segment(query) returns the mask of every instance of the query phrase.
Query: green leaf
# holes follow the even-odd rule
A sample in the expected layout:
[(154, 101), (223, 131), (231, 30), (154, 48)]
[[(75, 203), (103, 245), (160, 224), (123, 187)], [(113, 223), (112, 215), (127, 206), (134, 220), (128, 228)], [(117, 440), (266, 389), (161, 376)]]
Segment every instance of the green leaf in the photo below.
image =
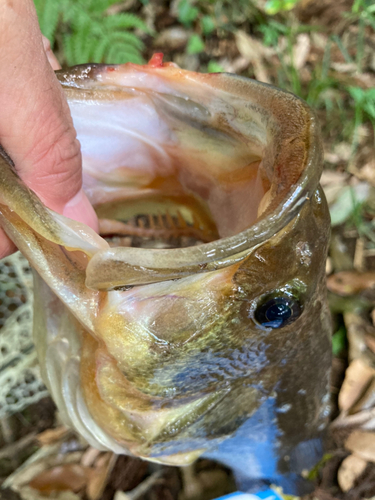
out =
[(356, 102), (356, 103), (360, 103), (364, 100), (365, 96), (365, 91), (362, 89), (358, 87), (349, 87), (348, 90), (351, 96)]
[(138, 51), (142, 51), (145, 47), (145, 46), (142, 40), (141, 40), (135, 35), (131, 33), (123, 31), (118, 31), (111, 34), (110, 38), (111, 42), (121, 42), (135, 47)]
[(63, 38), (63, 45), (65, 58), (69, 66), (74, 65), (74, 56), (73, 43), (73, 39), (72, 35), (64, 35)]
[(332, 352), (334, 356), (337, 356), (345, 349), (347, 340), (346, 331), (346, 330), (343, 324), (339, 329), (332, 337)]
[(81, 8), (92, 14), (96, 15), (99, 14), (105, 14), (105, 12), (108, 8), (112, 6), (113, 5), (118, 4), (121, 2), (118, 0), (78, 0), (81, 5)]
[(277, 46), (280, 35), (286, 35), (290, 29), (288, 27), (282, 24), (271, 19), (265, 24), (261, 25), (258, 29), (263, 35), (263, 43), (267, 46)]
[(265, 5), (265, 10), (267, 14), (272, 15), (276, 14), (281, 11), (285, 11), (290, 10), (301, 0), (268, 0)]
[(128, 45), (121, 43), (115, 43), (111, 45), (111, 46), (105, 59), (105, 62), (112, 64), (123, 64), (129, 62), (137, 63), (138, 64), (142, 64), (144, 61), (138, 50), (131, 46), (132, 45)]
[(127, 29), (132, 29), (137, 28), (145, 32), (149, 32), (147, 25), (137, 16), (133, 14), (123, 13), (118, 14), (109, 16), (103, 18), (102, 21), (106, 28), (111, 29), (120, 29), (118, 28)]
[(225, 71), (223, 67), (220, 64), (213, 60), (210, 60), (208, 64), (207, 69), (208, 73), (216, 73), (223, 72)]
[(326, 453), (322, 458), (308, 473), (307, 478), (311, 481), (313, 481), (317, 479), (321, 470), (327, 462), (328, 462), (335, 456), (331, 453)]
[(200, 21), (202, 30), (205, 35), (209, 35), (216, 29), (216, 25), (214, 21), (211, 16), (203, 16)]
[(37, 10), (42, 31), (50, 40), (52, 45), (56, 29), (59, 29), (59, 21), (61, 21), (64, 58), (69, 65), (80, 64), (90, 62), (107, 62), (120, 63), (129, 61), (143, 63), (141, 52), (145, 49), (143, 41), (131, 31), (136, 29), (150, 34), (150, 30), (142, 19), (135, 14), (129, 13), (107, 14), (108, 8), (121, 2), (117, 0), (35, 0)]
[(189, 0), (181, 0), (178, 4), (177, 11), (178, 9), (178, 20), (187, 27), (190, 27), (193, 22), (197, 19), (199, 12), (199, 11), (196, 7), (192, 6)]
[(106, 38), (104, 38), (101, 40), (93, 47), (92, 52), (92, 62), (97, 63), (103, 63), (105, 60), (105, 53), (106, 53), (109, 46), (109, 40)]
[(205, 45), (201, 37), (197, 34), (192, 34), (189, 39), (187, 44), (186, 51), (189, 54), (198, 54), (204, 51)]

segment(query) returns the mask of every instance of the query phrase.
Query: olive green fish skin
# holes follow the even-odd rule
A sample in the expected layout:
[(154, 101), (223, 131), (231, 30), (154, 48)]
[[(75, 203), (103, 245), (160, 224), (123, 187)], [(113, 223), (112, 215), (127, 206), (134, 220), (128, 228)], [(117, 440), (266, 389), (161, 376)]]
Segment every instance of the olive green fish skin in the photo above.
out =
[[(57, 73), (65, 90), (82, 147), (85, 190), (101, 218), (128, 221), (138, 212), (156, 217), (163, 208), (168, 221), (184, 218), (187, 224), (219, 236), (215, 241), (185, 248), (159, 249), (112, 247), (89, 228), (52, 212), (21, 182), (9, 158), (0, 154), (0, 224), (36, 269), (34, 337), (44, 379), (66, 423), (74, 427), (92, 446), (170, 464), (185, 465), (204, 453), (237, 469), (238, 477), (270, 479), (292, 489), (302, 471), (318, 459), (318, 443), (328, 420), (328, 387), (330, 364), (330, 322), (326, 299), (325, 270), (330, 220), (323, 192), (318, 184), (322, 166), (321, 140), (314, 115), (303, 101), (278, 89), (232, 75), (204, 75), (183, 71), (171, 64), (138, 66), (130, 64), (121, 66), (87, 65)], [(276, 300), (289, 302), (293, 317), (275, 324), (261, 312)]]

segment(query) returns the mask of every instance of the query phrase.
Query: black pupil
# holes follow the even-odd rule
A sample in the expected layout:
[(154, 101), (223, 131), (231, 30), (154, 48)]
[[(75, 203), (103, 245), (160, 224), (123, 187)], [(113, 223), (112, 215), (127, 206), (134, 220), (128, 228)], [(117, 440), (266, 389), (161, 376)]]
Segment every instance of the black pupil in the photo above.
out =
[(262, 326), (270, 328), (280, 328), (296, 320), (301, 315), (301, 308), (297, 300), (290, 296), (287, 295), (266, 299), (263, 303), (259, 305), (255, 312), (255, 319)]
[(279, 320), (277, 319), (285, 320), (289, 318), (291, 316), (292, 312), (290, 308), (287, 304), (280, 303), (276, 303), (268, 308), (266, 312), (266, 316), (269, 321)]

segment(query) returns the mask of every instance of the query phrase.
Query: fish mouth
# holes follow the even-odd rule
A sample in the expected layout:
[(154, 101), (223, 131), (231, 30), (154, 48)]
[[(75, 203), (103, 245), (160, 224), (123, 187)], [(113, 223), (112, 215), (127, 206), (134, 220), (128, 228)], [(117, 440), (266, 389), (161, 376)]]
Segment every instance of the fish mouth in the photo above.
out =
[(183, 194), (179, 196), (167, 193), (153, 192), (149, 194), (139, 195), (129, 203), (129, 199), (120, 200), (115, 203), (108, 203), (95, 207), (99, 220), (99, 233), (107, 241), (111, 247), (125, 246), (147, 248), (175, 248), (188, 247), (214, 241), (220, 238), (217, 227), (210, 213), (201, 201), (191, 195)]
[[(110, 252), (95, 255), (88, 265), (86, 283), (89, 288), (101, 290), (165, 280), (220, 268), (246, 257), (252, 249), (284, 227), (298, 212), (302, 203), (316, 190), (320, 173), (321, 146), (315, 119), (308, 106), (296, 97), (267, 85), (227, 74), (203, 75), (182, 70), (168, 63), (159, 67), (127, 64), (122, 66), (86, 66), (76, 69), (77, 76), (69, 81), (63, 72), (58, 75), (67, 94), (74, 122), (82, 148), (84, 188), (98, 215), (101, 235), (114, 247)], [(114, 276), (110, 269), (115, 262), (125, 265), (120, 279), (118, 267)]]
[[(267, 182), (260, 179), (260, 161), (257, 161), (247, 169), (246, 175), (242, 176), (243, 186), (236, 190), (236, 186), (224, 187), (205, 180), (193, 190), (179, 180), (178, 176), (153, 179), (151, 184), (117, 199), (94, 206), (99, 220), (99, 233), (107, 240), (111, 247), (124, 246), (150, 248), (174, 248), (189, 247), (215, 241), (245, 229), (255, 221), (267, 202), (269, 190)], [(210, 203), (210, 194), (221, 191), (219, 197), (221, 206), (226, 206), (230, 213), (227, 217), (227, 221), (223, 222), (221, 210), (216, 207), (217, 203)], [(239, 207), (231, 207), (236, 192), (239, 198), (253, 198), (251, 206), (246, 210), (246, 199), (235, 201), (243, 206), (244, 210), (241, 216)], [(204, 185), (205, 193), (199, 188)], [(241, 194), (246, 190), (245, 195)]]

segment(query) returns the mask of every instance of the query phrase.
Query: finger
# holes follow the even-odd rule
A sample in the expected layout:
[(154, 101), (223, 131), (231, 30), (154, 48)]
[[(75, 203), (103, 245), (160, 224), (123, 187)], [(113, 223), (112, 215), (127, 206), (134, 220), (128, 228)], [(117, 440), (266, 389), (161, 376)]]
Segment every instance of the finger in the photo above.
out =
[(13, 243), (6, 235), (2, 229), (0, 227), (0, 259), (1, 259), (15, 252), (17, 249)]
[(58, 61), (51, 48), (50, 41), (44, 36), (42, 36), (43, 46), (48, 60), (51, 66), (55, 71), (61, 69), (61, 67)]
[(1, 84), (0, 101), (0, 141), (13, 160), (20, 175), (29, 187), (35, 191), (46, 205), (61, 213), (67, 213), (97, 229), (97, 221), (94, 211), (81, 191), (82, 180), (80, 147), (72, 121), (66, 100), (45, 53), (34, 6), (32, 0), (20, 0), (11, 4), (7, 2), (0, 2), (0, 77)]

